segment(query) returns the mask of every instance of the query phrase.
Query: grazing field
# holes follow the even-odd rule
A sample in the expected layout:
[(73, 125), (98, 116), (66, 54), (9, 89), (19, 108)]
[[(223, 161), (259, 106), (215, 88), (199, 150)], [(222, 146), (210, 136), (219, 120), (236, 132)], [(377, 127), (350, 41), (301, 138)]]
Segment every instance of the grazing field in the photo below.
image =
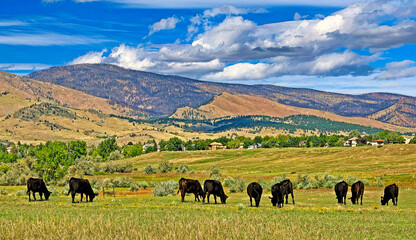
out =
[(378, 188), (365, 191), (363, 206), (352, 205), (349, 201), (346, 206), (337, 205), (333, 190), (317, 190), (295, 191), (296, 205), (289, 204), (280, 209), (272, 207), (268, 198), (269, 193), (264, 194), (259, 208), (249, 207), (248, 196), (244, 193), (230, 194), (226, 205), (205, 204), (193, 202), (193, 196), (186, 196), (187, 202), (181, 204), (179, 196), (163, 197), (154, 197), (147, 194), (134, 196), (99, 197), (92, 203), (71, 203), (70, 196), (51, 197), (50, 201), (28, 202), (27, 197), (5, 196), (0, 197), (0, 239), (7, 239), (270, 239), (275, 238), (284, 239), (412, 239), (416, 234), (416, 190), (401, 188), (398, 206), (381, 206), (379, 201), (382, 189)]
[[(375, 177), (383, 175), (385, 184), (396, 182), (399, 186), (398, 206), (381, 206), (380, 198), (383, 193), (383, 187), (365, 186), (363, 205), (352, 205), (351, 201), (347, 200), (347, 205), (338, 205), (333, 189), (294, 190), (296, 205), (291, 204), (291, 200), (280, 209), (272, 206), (269, 199), (270, 192), (264, 191), (259, 208), (249, 207), (249, 199), (245, 191), (240, 193), (230, 193), (228, 188), (224, 189), (229, 198), (226, 204), (205, 204), (194, 202), (193, 195), (186, 196), (186, 202), (182, 203), (179, 195), (164, 197), (153, 197), (151, 188), (132, 193), (126, 188), (117, 188), (115, 197), (99, 196), (91, 203), (84, 202), (72, 204), (70, 195), (51, 196), (49, 201), (28, 202), (27, 196), (15, 196), (15, 192), (25, 189), (25, 186), (3, 187), (9, 194), (0, 196), (0, 239), (7, 239), (255, 239), (394, 239), (413, 239), (416, 234), (416, 145), (390, 145), (382, 147), (286, 149), (265, 149), (186, 152), (165, 152), (142, 155), (136, 158), (120, 160), (126, 162), (131, 162), (137, 170), (131, 173), (94, 176), (100, 179), (109, 177), (128, 176), (137, 181), (162, 181), (171, 179), (177, 181), (180, 177), (195, 178), (201, 181), (209, 177), (209, 169), (213, 164), (221, 169), (222, 177), (233, 176), (243, 176), (248, 182), (261, 178), (269, 180), (275, 176), (285, 174), (293, 181), (297, 181), (297, 174), (322, 175), (326, 172), (332, 175), (355, 176), (368, 179), (372, 186)], [(168, 160), (176, 165), (185, 163), (195, 170), (194, 174), (185, 173), (143, 174), (143, 167), (150, 163), (156, 167), (161, 160)], [(347, 196), (351, 196), (350, 189)]]

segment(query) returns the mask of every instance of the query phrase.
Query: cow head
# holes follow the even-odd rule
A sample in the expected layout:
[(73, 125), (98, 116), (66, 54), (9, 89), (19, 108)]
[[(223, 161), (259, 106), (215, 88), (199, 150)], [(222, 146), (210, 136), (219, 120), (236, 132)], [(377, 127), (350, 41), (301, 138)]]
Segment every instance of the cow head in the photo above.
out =
[(269, 197), (271, 200), (272, 205), (275, 206), (276, 206), (277, 202), (277, 198), (273, 197), (274, 198), (270, 197)]
[(228, 197), (228, 196), (224, 194), (224, 195), (220, 197), (221, 199), (222, 204), (225, 204)]
[(386, 201), (384, 201), (384, 197), (382, 195), (381, 197), (381, 204), (384, 205), (386, 204)]
[(98, 192), (97, 194), (95, 193), (91, 193), (90, 195), (89, 193), (90, 201), (91, 202), (93, 202), (93, 199), (96, 197), (94, 196), (98, 196)]
[(352, 201), (353, 204), (356, 204), (356, 199), (352, 197), (351, 198), (347, 198)]
[(44, 194), (45, 196), (45, 200), (48, 200), (50, 195), (51, 195), (52, 192), (48, 191), (47, 190)]

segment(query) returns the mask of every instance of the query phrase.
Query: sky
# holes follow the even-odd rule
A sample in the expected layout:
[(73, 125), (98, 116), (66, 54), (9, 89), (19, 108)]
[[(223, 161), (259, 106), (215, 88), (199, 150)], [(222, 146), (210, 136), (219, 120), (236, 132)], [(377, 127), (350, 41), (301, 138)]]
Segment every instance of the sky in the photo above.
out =
[(205, 1), (195, 0), (160, 0), (156, 1), (132, 0), (0, 0), (0, 70), (23, 76), (32, 72), (55, 66), (88, 63), (106, 63), (132, 69), (170, 75), (178, 75), (206, 81), (252, 84), (270, 84), (291, 87), (310, 88), (320, 90), (353, 94), (372, 92), (389, 92), (416, 96), (416, 0), (343, 1), (323, 0), (238, 0)]

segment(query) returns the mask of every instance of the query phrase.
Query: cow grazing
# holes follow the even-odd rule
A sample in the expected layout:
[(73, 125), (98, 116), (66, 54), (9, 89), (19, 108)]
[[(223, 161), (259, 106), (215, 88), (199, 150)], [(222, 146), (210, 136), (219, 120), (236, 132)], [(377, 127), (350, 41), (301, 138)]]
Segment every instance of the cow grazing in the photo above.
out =
[(284, 185), (280, 183), (276, 183), (276, 184), (272, 186), (271, 191), (273, 197), (269, 197), (271, 200), (272, 205), (275, 206), (277, 205), (279, 208), (284, 206), (284, 198), (286, 190)]
[(351, 186), (352, 197), (350, 198), (349, 198), (352, 202), (354, 204), (358, 204), (359, 199), (361, 198), (361, 204), (362, 206), (362, 202), (364, 190), (364, 184), (360, 181), (359, 181), (355, 183)]
[(259, 205), (261, 198), (262, 192), (263, 190), (260, 184), (256, 182), (253, 182), (249, 184), (247, 188), (247, 194), (249, 195), (250, 199), (250, 206), (252, 206), (252, 198), (254, 198), (256, 206), (257, 207), (259, 207)]
[(95, 194), (88, 180), (87, 179), (73, 178), (73, 177), (69, 180), (69, 184), (70, 190), (69, 188), (68, 194), (68, 196), (70, 192), (72, 196), (72, 202), (75, 203), (75, 201), (74, 201), (76, 193), (80, 193), (81, 195), (81, 201), (82, 203), (83, 195), (84, 193), (86, 196), (86, 200), (88, 203), (88, 198), (89, 196), (89, 201), (92, 202), (95, 196), (99, 194)]
[(348, 190), (348, 184), (344, 181), (343, 181), (336, 184), (334, 189), (336, 194), (336, 198), (338, 199), (338, 203), (340, 204), (344, 203), (345, 206), (346, 204), (346, 198)]
[(35, 192), (38, 192), (40, 196), (40, 199), (43, 200), (42, 197), (43, 193), (45, 196), (45, 200), (48, 200), (50, 195), (53, 192), (48, 191), (48, 190), (43, 179), (29, 178), (27, 181), (27, 193), (29, 196), (29, 203), (31, 200), (30, 195), (30, 191), (32, 191), (34, 200), (36, 201)]
[(203, 198), (204, 197), (204, 193), (201, 185), (199, 181), (190, 179), (181, 178), (179, 181), (179, 189), (177, 193), (181, 192), (181, 196), (182, 202), (184, 202), (185, 194), (188, 193), (193, 193), (195, 197), (195, 201), (201, 202), (200, 201), (199, 196)]
[(293, 186), (290, 180), (288, 179), (284, 180), (280, 183), (284, 186), (285, 189), (285, 192), (286, 204), (288, 204), (288, 197), (290, 193), (292, 198), (292, 203), (295, 204), (293, 193)]
[(221, 182), (214, 180), (206, 180), (204, 183), (204, 191), (203, 204), (205, 200), (205, 196), (207, 196), (207, 201), (209, 204), (209, 198), (212, 193), (214, 195), (215, 205), (217, 202), (217, 196), (220, 197), (221, 201), (221, 203), (225, 204), (228, 197), (229, 196), (225, 195)]
[(384, 196), (381, 197), (381, 204), (384, 205), (388, 204), (389, 200), (392, 199), (394, 205), (397, 205), (398, 201), (398, 196), (399, 190), (398, 186), (394, 183), (391, 185), (389, 185), (385, 187), (384, 192)]

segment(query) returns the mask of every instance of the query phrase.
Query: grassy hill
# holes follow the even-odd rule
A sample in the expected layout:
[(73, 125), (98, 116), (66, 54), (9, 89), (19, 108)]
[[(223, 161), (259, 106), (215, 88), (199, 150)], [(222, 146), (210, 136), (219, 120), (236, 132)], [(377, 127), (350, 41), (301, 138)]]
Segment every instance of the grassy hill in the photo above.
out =
[(383, 175), (386, 184), (395, 182), (404, 185), (416, 186), (416, 145), (387, 145), (380, 148), (372, 146), (348, 148), (299, 148), (236, 150), (200, 151), (180, 152), (159, 152), (143, 155), (135, 158), (127, 159), (121, 161), (133, 164), (139, 171), (128, 174), (138, 180), (145, 180), (149, 181), (167, 179), (178, 179), (184, 174), (163, 174), (147, 175), (142, 171), (147, 164), (157, 165), (162, 160), (168, 160), (176, 165), (188, 164), (190, 168), (196, 170), (196, 175), (188, 176), (201, 179), (209, 177), (210, 167), (214, 165), (220, 168), (224, 177), (231, 176), (240, 176), (252, 180), (260, 178), (270, 179), (275, 176), (285, 174), (295, 182), (298, 174), (308, 174), (312, 179), (316, 175), (323, 176), (325, 172), (334, 175), (340, 175), (344, 177), (353, 176), (367, 179), (374, 183), (374, 178)]

